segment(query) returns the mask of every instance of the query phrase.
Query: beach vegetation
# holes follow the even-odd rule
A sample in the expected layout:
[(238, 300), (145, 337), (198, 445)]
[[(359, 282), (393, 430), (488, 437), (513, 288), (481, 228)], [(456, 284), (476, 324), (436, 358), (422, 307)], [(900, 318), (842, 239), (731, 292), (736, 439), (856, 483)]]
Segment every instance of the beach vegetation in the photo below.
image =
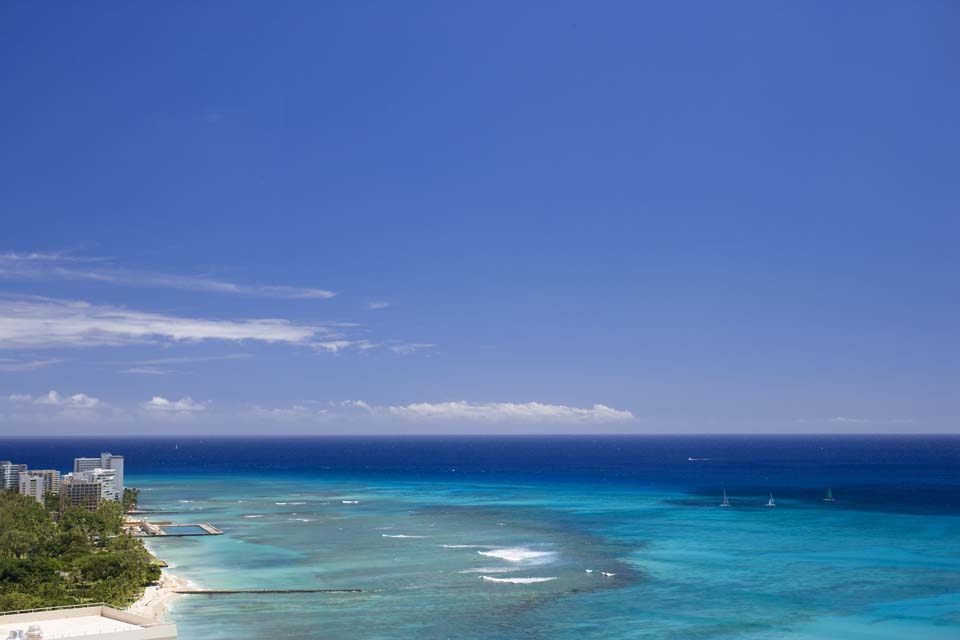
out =
[(123, 505), (108, 500), (92, 512), (75, 507), (64, 510), (58, 519), (37, 501), (13, 492), (0, 492), (0, 611), (101, 602), (120, 607), (129, 605), (142, 594), (144, 587), (160, 579), (160, 568), (140, 540), (122, 532)]

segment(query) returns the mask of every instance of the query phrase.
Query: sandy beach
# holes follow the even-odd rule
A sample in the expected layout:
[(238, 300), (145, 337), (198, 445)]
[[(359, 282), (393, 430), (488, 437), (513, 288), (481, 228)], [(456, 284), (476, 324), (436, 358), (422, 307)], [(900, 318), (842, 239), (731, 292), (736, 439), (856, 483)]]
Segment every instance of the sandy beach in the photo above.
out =
[(171, 603), (181, 595), (174, 592), (177, 589), (190, 588), (189, 582), (170, 573), (165, 569), (158, 584), (145, 588), (144, 595), (126, 610), (156, 621), (166, 620)]

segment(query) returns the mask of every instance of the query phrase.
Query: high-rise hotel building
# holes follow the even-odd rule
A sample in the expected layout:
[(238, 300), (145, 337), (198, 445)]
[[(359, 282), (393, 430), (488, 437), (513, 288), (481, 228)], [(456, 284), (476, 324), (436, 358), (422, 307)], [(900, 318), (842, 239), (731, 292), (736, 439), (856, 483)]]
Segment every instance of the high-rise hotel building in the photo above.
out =
[(93, 471), (70, 473), (63, 477), (61, 485), (60, 500), (60, 507), (61, 511), (69, 507), (80, 507), (92, 511), (97, 509), (103, 498), (104, 490), (102, 477), (95, 477)]
[(27, 464), (16, 464), (9, 461), (0, 461), (0, 489), (18, 491), (19, 483), (19, 474), (27, 470)]
[(42, 476), (33, 475), (28, 472), (21, 472), (19, 475), (19, 493), (34, 499), (43, 505), (44, 499), (44, 484)]
[(61, 486), (61, 479), (60, 472), (55, 470), (30, 470), (19, 472), (19, 493), (32, 497), (38, 502), (43, 503), (46, 493), (59, 494)]
[(124, 457), (114, 455), (108, 452), (102, 452), (99, 458), (87, 457), (75, 458), (74, 463), (74, 472), (92, 471), (98, 468), (106, 470), (113, 470), (115, 473), (115, 491), (118, 496), (122, 498), (124, 486)]

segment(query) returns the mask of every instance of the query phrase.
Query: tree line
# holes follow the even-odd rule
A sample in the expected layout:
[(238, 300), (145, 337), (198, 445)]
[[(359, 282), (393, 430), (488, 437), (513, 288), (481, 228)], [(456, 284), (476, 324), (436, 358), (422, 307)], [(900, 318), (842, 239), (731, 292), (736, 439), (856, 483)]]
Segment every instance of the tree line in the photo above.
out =
[(120, 502), (104, 501), (94, 512), (75, 507), (65, 509), (55, 520), (53, 511), (54, 501), (48, 501), (47, 506), (19, 493), (0, 491), (0, 611), (101, 602), (120, 607), (127, 606), (141, 596), (144, 587), (160, 579), (160, 568), (139, 539), (122, 532), (124, 509)]

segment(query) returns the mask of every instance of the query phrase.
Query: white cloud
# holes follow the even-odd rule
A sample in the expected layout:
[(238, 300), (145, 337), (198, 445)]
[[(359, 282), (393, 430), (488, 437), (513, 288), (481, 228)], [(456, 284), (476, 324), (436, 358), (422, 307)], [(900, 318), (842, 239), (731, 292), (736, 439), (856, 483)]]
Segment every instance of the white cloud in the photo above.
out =
[(361, 340), (347, 340), (342, 339), (338, 340), (323, 341), (311, 343), (314, 348), (332, 353), (338, 353), (343, 350), (350, 348), (357, 349), (361, 351), (365, 351), (377, 348), (381, 345), (365, 339)]
[(220, 361), (246, 359), (254, 357), (253, 354), (245, 353), (234, 353), (230, 354), (203, 356), (193, 356), (177, 357), (157, 358), (138, 361), (137, 364), (142, 365), (164, 365), (187, 364)]
[(253, 417), (271, 420), (282, 421), (296, 421), (316, 419), (326, 417), (329, 412), (325, 409), (307, 406), (304, 404), (294, 404), (287, 407), (270, 408), (257, 405), (250, 406), (250, 413)]
[(321, 341), (312, 343), (312, 346), (318, 349), (334, 353), (338, 353), (342, 350), (355, 345), (354, 341), (347, 340), (333, 340), (331, 341)]
[(208, 403), (199, 403), (193, 400), (190, 396), (186, 396), (178, 400), (169, 400), (161, 396), (154, 396), (148, 401), (140, 404), (141, 408), (150, 412), (188, 414), (206, 410)]
[(374, 412), (375, 408), (371, 405), (361, 400), (347, 400), (330, 403), (334, 406), (349, 408), (356, 408)]
[(24, 372), (33, 371), (64, 362), (65, 360), (61, 358), (53, 358), (30, 360), (19, 360), (7, 358), (0, 358), (0, 372)]
[(428, 349), (435, 347), (435, 344), (427, 343), (398, 343), (390, 347), (391, 351), (398, 354), (405, 355), (409, 355), (421, 350)]
[(12, 394), (7, 398), (11, 401), (18, 404), (26, 404), (43, 405), (57, 407), (61, 407), (67, 409), (94, 409), (102, 406), (101, 401), (97, 398), (81, 393), (65, 396), (54, 390), (50, 390), (47, 394), (35, 397), (28, 394)]
[(100, 262), (104, 260), (101, 258), (73, 256), (73, 255), (55, 252), (33, 252), (27, 253), (5, 252), (0, 254), (0, 265), (5, 265), (28, 263), (54, 262), (67, 263)]
[(145, 366), (143, 367), (132, 367), (127, 369), (121, 370), (121, 373), (148, 375), (166, 375), (174, 372), (172, 370), (155, 367)]
[(242, 353), (220, 355), (155, 358), (123, 363), (111, 363), (115, 364), (127, 364), (132, 366), (121, 370), (121, 373), (149, 375), (164, 375), (175, 373), (175, 369), (167, 368), (162, 365), (177, 365), (246, 359), (254, 357), (253, 354)]
[(0, 277), (19, 280), (27, 279), (40, 280), (81, 280), (115, 285), (166, 288), (193, 291), (245, 295), (270, 298), (299, 299), (324, 299), (333, 297), (335, 293), (326, 289), (280, 285), (255, 285), (239, 284), (204, 276), (190, 276), (125, 269), (104, 265), (105, 260), (101, 258), (88, 258), (55, 253), (22, 253), (9, 252), (0, 254)]
[(36, 298), (0, 299), (0, 348), (76, 347), (117, 346), (162, 340), (181, 341), (219, 340), (236, 342), (250, 340), (272, 343), (308, 344), (314, 337), (330, 335), (330, 330), (321, 326), (300, 325), (281, 319), (219, 320), (183, 317), (138, 311), (77, 301)]
[(520, 403), (501, 402), (497, 403), (472, 403), (464, 401), (457, 401), (437, 403), (413, 403), (404, 405), (382, 406), (374, 406), (362, 401), (344, 401), (340, 406), (361, 409), (373, 415), (396, 417), (406, 419), (503, 422), (620, 422), (633, 420), (634, 416), (630, 411), (614, 409), (601, 404), (596, 404), (589, 408), (583, 408), (534, 402)]
[(315, 402), (306, 402), (278, 408), (269, 408), (256, 405), (252, 406), (246, 416), (256, 418), (291, 421), (305, 421), (326, 418), (374, 417), (386, 420), (423, 421), (522, 423), (604, 423), (632, 421), (634, 417), (630, 411), (617, 410), (600, 404), (585, 408), (531, 402), (527, 403), (471, 403), (462, 401), (438, 403), (414, 403), (403, 405), (374, 405), (362, 400), (346, 400), (326, 403), (330, 410), (314, 408)]
[(379, 310), (387, 308), (391, 306), (391, 303), (383, 301), (375, 301), (367, 303), (367, 308), (370, 310)]
[(834, 417), (830, 417), (827, 421), (833, 423), (865, 424), (870, 422), (870, 420), (862, 418), (849, 417), (839, 416)]

